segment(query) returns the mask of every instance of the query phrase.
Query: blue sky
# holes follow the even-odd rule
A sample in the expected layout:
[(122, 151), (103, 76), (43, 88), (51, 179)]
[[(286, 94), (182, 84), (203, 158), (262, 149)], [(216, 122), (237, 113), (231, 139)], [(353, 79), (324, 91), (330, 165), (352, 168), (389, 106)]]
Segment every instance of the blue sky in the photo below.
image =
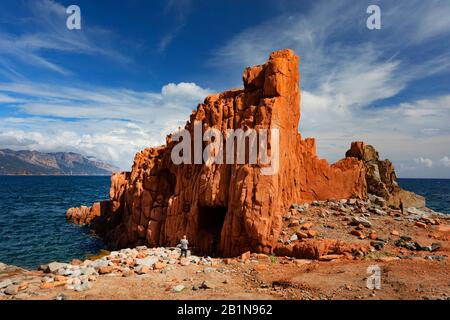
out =
[[(392, 159), (401, 177), (450, 177), (450, 2), (445, 0), (414, 1), (208, 1), (204, 0), (150, 1), (105, 1), (3, 0), (0, 5), (0, 148), (33, 149), (44, 151), (76, 151), (108, 161), (126, 170), (130, 167), (134, 154), (142, 148), (163, 143), (165, 135), (185, 123), (191, 111), (207, 94), (241, 86), (242, 70), (247, 66), (264, 63), (271, 51), (287, 47), (295, 50), (301, 57), (302, 118), (299, 129), (303, 137), (316, 136), (319, 155), (333, 162), (343, 156), (351, 141), (363, 140), (376, 146), (382, 157)], [(74, 3), (81, 8), (82, 30), (67, 30), (65, 8)], [(375, 3), (381, 7), (381, 30), (366, 29), (367, 6)]]

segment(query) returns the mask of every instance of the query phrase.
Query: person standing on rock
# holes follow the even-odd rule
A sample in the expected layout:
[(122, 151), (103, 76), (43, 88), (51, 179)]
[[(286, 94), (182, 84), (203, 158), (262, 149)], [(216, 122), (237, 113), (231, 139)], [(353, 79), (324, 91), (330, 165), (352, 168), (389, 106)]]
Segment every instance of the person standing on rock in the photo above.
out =
[(184, 235), (180, 242), (181, 252), (180, 258), (184, 256), (185, 257), (187, 257), (188, 245), (189, 243), (187, 239), (186, 235)]

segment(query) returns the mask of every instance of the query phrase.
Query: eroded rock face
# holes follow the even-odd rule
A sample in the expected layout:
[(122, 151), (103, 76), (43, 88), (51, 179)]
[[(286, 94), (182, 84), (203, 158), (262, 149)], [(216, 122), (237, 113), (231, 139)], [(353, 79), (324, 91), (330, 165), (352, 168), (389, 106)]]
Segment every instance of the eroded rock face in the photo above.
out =
[[(235, 256), (247, 251), (269, 253), (275, 249), (282, 224), (282, 213), (293, 203), (302, 203), (317, 200), (351, 198), (367, 198), (365, 165), (356, 158), (346, 158), (332, 165), (316, 156), (315, 139), (303, 139), (298, 132), (298, 124), (300, 117), (300, 99), (298, 58), (292, 50), (281, 50), (271, 54), (267, 64), (247, 68), (243, 75), (244, 89), (236, 89), (208, 96), (191, 115), (185, 127), (193, 135), (195, 121), (201, 121), (204, 130), (213, 127), (223, 132), (227, 129), (279, 129), (279, 169), (275, 175), (261, 175), (262, 164), (188, 164), (174, 165), (170, 156), (175, 143), (169, 135), (165, 146), (146, 149), (136, 154), (131, 172), (112, 175), (108, 214), (95, 221), (93, 228), (104, 236), (105, 240), (113, 247), (122, 247), (145, 244), (151, 246), (175, 246), (183, 235), (187, 235), (191, 246), (204, 253), (215, 253), (225, 256)], [(272, 153), (272, 145), (267, 148)]]
[(394, 167), (391, 161), (387, 160), (380, 160), (379, 155), (373, 146), (369, 145), (359, 141), (357, 142), (352, 142), (351, 147), (346, 153), (346, 157), (353, 157), (363, 161), (366, 171), (367, 190), (369, 194), (373, 194), (386, 200), (386, 205), (399, 208), (401, 202), (404, 207), (413, 207), (420, 208), (425, 207), (425, 198), (421, 196), (403, 189), (398, 186), (397, 179)]

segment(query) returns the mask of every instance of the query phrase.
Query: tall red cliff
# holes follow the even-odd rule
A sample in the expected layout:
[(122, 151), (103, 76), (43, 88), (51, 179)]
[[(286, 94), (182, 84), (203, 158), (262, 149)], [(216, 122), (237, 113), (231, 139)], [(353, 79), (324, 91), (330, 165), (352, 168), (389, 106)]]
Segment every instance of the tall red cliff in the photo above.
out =
[[(346, 158), (332, 165), (317, 157), (314, 138), (303, 140), (297, 129), (300, 118), (300, 98), (298, 58), (293, 51), (285, 49), (272, 53), (266, 64), (247, 68), (243, 75), (244, 88), (208, 96), (193, 112), (184, 128), (193, 134), (195, 121), (202, 121), (203, 131), (213, 127), (224, 133), (227, 129), (279, 129), (279, 169), (274, 175), (264, 175), (261, 171), (264, 166), (260, 164), (173, 164), (170, 153), (176, 144), (169, 135), (165, 146), (146, 149), (136, 154), (131, 172), (112, 175), (110, 201), (107, 208), (98, 210), (107, 212), (94, 222), (93, 228), (99, 232), (112, 247), (121, 247), (144, 244), (151, 246), (175, 246), (183, 235), (187, 235), (191, 245), (201, 252), (208, 253), (215, 251), (223, 256), (235, 256), (248, 250), (269, 253), (275, 248), (282, 224), (282, 213), (293, 203), (309, 202), (315, 200), (338, 199), (354, 197), (367, 198), (364, 162), (354, 158)], [(268, 151), (275, 152), (274, 146), (269, 144)]]

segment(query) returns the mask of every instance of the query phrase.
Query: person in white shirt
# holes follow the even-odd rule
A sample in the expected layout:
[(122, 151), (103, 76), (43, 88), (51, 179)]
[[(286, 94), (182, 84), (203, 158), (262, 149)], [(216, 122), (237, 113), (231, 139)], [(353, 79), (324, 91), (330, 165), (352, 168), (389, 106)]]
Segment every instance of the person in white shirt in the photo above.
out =
[(189, 243), (187, 239), (186, 235), (184, 235), (180, 242), (181, 252), (180, 258), (184, 256), (185, 257), (187, 257), (188, 245)]

